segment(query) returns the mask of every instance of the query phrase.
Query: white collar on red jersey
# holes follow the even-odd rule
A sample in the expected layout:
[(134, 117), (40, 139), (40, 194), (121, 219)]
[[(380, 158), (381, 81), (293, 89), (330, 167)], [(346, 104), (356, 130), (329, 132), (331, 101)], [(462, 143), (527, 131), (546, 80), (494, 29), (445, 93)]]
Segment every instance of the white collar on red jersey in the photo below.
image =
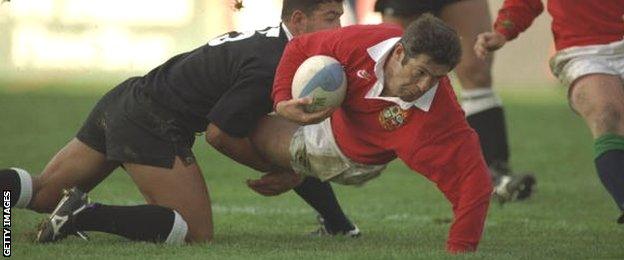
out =
[(292, 34), (289, 30), (285, 24), (285, 22), (284, 24), (282, 21), (281, 26), (285, 33), (288, 41), (291, 41), (293, 39), (293, 35)]
[(365, 96), (368, 99), (378, 99), (394, 103), (398, 105), (403, 109), (408, 109), (414, 106), (426, 112), (428, 112), (433, 101), (438, 85), (438, 83), (419, 98), (411, 102), (406, 102), (397, 97), (384, 97), (380, 96), (384, 86), (383, 84), (384, 80), (383, 67), (388, 56), (391, 52), (396, 43), (400, 40), (400, 37), (395, 37), (383, 41), (367, 49), (367, 51), (370, 56), (376, 63), (374, 67), (374, 72), (377, 79), (373, 86)]

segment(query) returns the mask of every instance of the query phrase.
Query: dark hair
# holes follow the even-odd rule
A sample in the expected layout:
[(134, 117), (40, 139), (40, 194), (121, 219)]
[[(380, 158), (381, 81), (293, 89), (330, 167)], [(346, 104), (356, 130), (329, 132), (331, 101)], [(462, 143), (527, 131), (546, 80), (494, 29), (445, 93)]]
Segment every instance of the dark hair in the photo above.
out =
[(282, 8), (281, 19), (284, 21), (289, 21), (291, 14), (297, 10), (303, 11), (302, 12), (307, 15), (311, 15), (313, 11), (317, 9), (320, 4), (333, 2), (342, 3), (344, 0), (283, 0), (283, 4)]
[(459, 37), (455, 31), (441, 20), (430, 14), (424, 14), (409, 25), (405, 30), (400, 42), (403, 46), (406, 54), (403, 63), (407, 63), (407, 58), (414, 58), (420, 54), (425, 54), (431, 57), (436, 64), (447, 65), (453, 68), (457, 65), (461, 57), (461, 47)]

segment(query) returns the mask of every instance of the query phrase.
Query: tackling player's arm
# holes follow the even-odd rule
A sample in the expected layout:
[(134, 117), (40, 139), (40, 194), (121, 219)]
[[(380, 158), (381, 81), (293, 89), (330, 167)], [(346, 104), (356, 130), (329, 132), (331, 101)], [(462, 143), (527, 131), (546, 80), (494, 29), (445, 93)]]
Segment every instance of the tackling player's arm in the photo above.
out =
[(257, 149), (251, 142), (249, 138), (242, 138), (234, 137), (221, 130), (214, 124), (209, 124), (206, 133), (206, 141), (221, 153), (238, 162), (254, 169), (258, 171), (267, 173), (260, 178), (246, 181), (248, 186), (253, 190), (264, 196), (275, 196), (288, 191), (297, 186), (301, 183), (302, 179), (300, 175), (294, 174), (289, 170), (285, 170), (276, 166), (263, 158)]
[(272, 94), (275, 106), (275, 110), (277, 114), (291, 121), (301, 125), (313, 124), (318, 123), (330, 116), (334, 109), (330, 108), (321, 111), (308, 113), (304, 111), (304, 106), (313, 103), (312, 98), (293, 98), (291, 94), (291, 88), (294, 75), (298, 67), (310, 56), (302, 51), (299, 39), (295, 39), (287, 45), (276, 71)]
[(429, 145), (418, 149), (410, 154), (397, 154), (411, 169), (423, 174), (429, 179), (436, 183), (438, 188), (452, 204), (454, 216), (452, 225), (450, 229), (446, 247), (448, 252), (457, 253), (475, 251), (482, 235), (492, 190), (491, 180), (484, 160), (482, 156), (477, 135), (474, 131), (466, 127), (462, 130), (449, 131), (451, 132), (432, 141)]
[(494, 26), (494, 30), (490, 32), (485, 32), (478, 35), (474, 48), (476, 55), (480, 58), (484, 59), (489, 52), (495, 51), (503, 47), (506, 43), (508, 41), (515, 39), (519, 34), (527, 29), (535, 18), (540, 15), (544, 8), (541, 0), (506, 0), (499, 11)]
[(273, 165), (260, 156), (248, 138), (234, 137), (223, 131), (216, 125), (212, 123), (208, 125), (205, 136), (206, 140), (210, 145), (223, 154), (238, 162), (261, 172), (271, 172), (277, 170)]

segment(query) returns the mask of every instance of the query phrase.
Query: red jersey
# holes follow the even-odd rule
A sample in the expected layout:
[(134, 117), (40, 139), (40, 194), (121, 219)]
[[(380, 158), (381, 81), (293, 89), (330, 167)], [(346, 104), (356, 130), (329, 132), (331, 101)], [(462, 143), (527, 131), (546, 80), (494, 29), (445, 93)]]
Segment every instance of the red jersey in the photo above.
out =
[(467, 123), (447, 77), (442, 78), (439, 84), (413, 103), (407, 103), (391, 97), (379, 97), (383, 84), (383, 67), (387, 57), (402, 34), (402, 29), (394, 25), (359, 25), (304, 35), (296, 38), (287, 45), (277, 70), (274, 83), (273, 96), (275, 104), (292, 98), (291, 93), (292, 78), (300, 64), (309, 57), (316, 55), (327, 55), (335, 58), (344, 66), (348, 84), (346, 97), (342, 105), (331, 117), (332, 130), (340, 150), (353, 161), (366, 164), (384, 164), (398, 157), (412, 169), (431, 179), (453, 204), (455, 220), (450, 232), (447, 248), (452, 252), (475, 250), (481, 235), (491, 191), (491, 182), (480, 148), (477, 135)]
[[(556, 49), (559, 50), (570, 47), (610, 43), (624, 38), (624, 22), (621, 17), (624, 13), (624, 0), (548, 0), (548, 11), (553, 19), (551, 27), (553, 33)], [(544, 10), (541, 0), (505, 0), (494, 24), (494, 29), (506, 36), (508, 40), (514, 39), (520, 33), (527, 29), (535, 18)]]

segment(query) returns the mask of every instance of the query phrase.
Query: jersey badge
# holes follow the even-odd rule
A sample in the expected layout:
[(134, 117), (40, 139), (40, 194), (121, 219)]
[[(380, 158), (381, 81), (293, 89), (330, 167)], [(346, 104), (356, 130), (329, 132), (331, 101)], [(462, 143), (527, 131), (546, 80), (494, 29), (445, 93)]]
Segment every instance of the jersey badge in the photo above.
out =
[(411, 110), (405, 110), (401, 109), (398, 105), (393, 105), (382, 110), (379, 115), (378, 119), (380, 124), (382, 128), (388, 131), (394, 130), (398, 128), (406, 123), (407, 119), (411, 113)]

